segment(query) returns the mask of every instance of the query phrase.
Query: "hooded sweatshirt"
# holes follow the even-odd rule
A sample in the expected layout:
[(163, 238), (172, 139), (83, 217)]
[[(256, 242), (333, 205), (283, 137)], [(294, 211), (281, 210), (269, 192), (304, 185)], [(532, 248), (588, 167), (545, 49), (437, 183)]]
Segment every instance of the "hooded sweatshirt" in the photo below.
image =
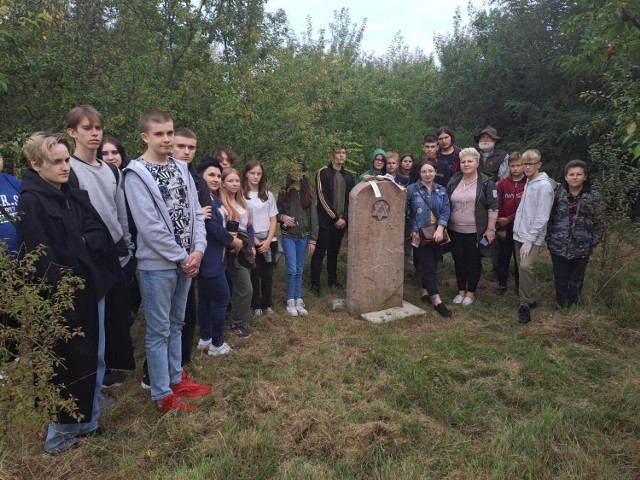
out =
[(546, 173), (542, 172), (534, 180), (528, 180), (519, 206), (516, 213), (513, 230), (513, 239), (521, 243), (530, 242), (539, 246), (544, 242), (547, 230), (547, 226), (554, 200), (554, 191), (556, 184)]
[[(387, 171), (386, 167), (387, 161), (386, 156), (386, 152), (381, 149), (377, 149), (372, 152), (370, 163), (370, 168), (362, 174), (360, 176), (358, 179), (358, 183), (364, 181), (365, 176), (386, 175)], [(384, 164), (381, 171), (377, 172), (374, 168), (374, 163), (376, 155), (382, 155)]]
[(198, 194), (193, 178), (189, 173), (187, 163), (179, 160), (169, 159), (176, 163), (184, 181), (189, 205), (189, 221), (190, 246), (188, 252), (176, 242), (172, 220), (164, 200), (156, 182), (146, 167), (138, 159), (130, 162), (123, 172), (124, 181), (123, 185), (132, 216), (138, 231), (136, 256), (140, 270), (167, 270), (172, 269), (186, 262), (189, 254), (195, 251), (205, 252), (207, 244), (203, 213), (199, 203)]

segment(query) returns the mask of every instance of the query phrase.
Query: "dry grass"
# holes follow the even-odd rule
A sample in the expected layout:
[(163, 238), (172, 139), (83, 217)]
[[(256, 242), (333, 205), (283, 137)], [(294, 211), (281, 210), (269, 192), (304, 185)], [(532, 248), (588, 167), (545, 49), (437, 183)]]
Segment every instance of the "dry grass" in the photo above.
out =
[[(331, 312), (325, 299), (306, 299), (311, 313), (307, 318), (291, 318), (283, 314), (252, 320), (253, 340), (226, 339), (235, 349), (232, 355), (216, 359), (196, 352), (190, 369), (196, 379), (213, 385), (213, 395), (189, 401), (201, 407), (200, 413), (157, 415), (146, 392), (138, 387), (138, 376), (133, 374), (125, 386), (113, 391), (119, 402), (102, 415), (108, 436), (83, 440), (79, 449), (52, 459), (40, 456), (42, 439), (33, 434), (5, 448), (0, 471), (0, 479), (116, 479), (281, 478), (286, 479), (405, 478), (639, 478), (640, 422), (636, 416), (640, 405), (640, 349), (637, 329), (613, 324), (591, 305), (569, 314), (555, 312), (552, 300), (543, 300), (530, 325), (523, 328), (515, 323), (517, 300), (512, 291), (500, 300), (492, 295), (493, 284), (482, 281), (477, 302), (472, 309), (455, 308), (452, 320), (442, 320), (430, 309), (426, 315), (376, 327), (346, 314)], [(454, 293), (450, 264), (443, 265), (445, 299)], [(551, 298), (549, 270), (542, 269), (543, 298)], [(137, 357), (142, 357), (141, 323), (136, 324)], [(418, 290), (409, 287), (404, 297), (418, 304)]]

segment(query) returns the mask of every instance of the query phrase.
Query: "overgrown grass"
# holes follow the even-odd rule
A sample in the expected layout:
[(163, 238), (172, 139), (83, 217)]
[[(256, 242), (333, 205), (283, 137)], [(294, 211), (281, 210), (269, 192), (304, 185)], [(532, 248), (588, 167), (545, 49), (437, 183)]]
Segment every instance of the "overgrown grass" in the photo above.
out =
[[(278, 315), (253, 320), (253, 340), (228, 339), (236, 351), (222, 359), (195, 354), (191, 370), (196, 379), (214, 385), (212, 396), (192, 401), (202, 408), (198, 414), (171, 413), (163, 416), (155, 412), (147, 392), (139, 389), (139, 371), (122, 387), (114, 391), (119, 401), (103, 413), (103, 423), (109, 433), (105, 436), (83, 440), (79, 449), (49, 460), (40, 457), (42, 438), (30, 437), (21, 445), (6, 446), (0, 457), (2, 478), (47, 479), (307, 479), (522, 478), (541, 479), (571, 478), (631, 479), (640, 477), (640, 342), (637, 321), (640, 261), (631, 255), (626, 266), (614, 275), (591, 266), (580, 309), (564, 314), (554, 309), (551, 268), (546, 258), (539, 270), (542, 286), (539, 308), (533, 311), (533, 322), (525, 327), (516, 323), (517, 299), (512, 287), (505, 297), (495, 297), (492, 284), (483, 280), (473, 307), (452, 306), (454, 318), (443, 320), (431, 308), (423, 315), (378, 327), (344, 313), (332, 313), (327, 304), (328, 292), (321, 300), (306, 296), (310, 317), (286, 317), (282, 290), (276, 289)], [(449, 257), (442, 267), (442, 292), (450, 306), (455, 287)], [(405, 299), (419, 304), (419, 294), (410, 274), (406, 276)], [(142, 321), (135, 325), (138, 358), (143, 357)], [(283, 285), (282, 266), (277, 269), (278, 285)]]

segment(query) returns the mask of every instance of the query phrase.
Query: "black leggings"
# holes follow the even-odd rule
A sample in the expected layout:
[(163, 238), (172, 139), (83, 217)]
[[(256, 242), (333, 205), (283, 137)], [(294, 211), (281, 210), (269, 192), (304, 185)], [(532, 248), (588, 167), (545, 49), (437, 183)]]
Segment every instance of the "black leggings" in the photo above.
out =
[(451, 250), (455, 266), (455, 271), (457, 282), (458, 291), (466, 291), (471, 293), (475, 293), (481, 274), (481, 254), (477, 247), (477, 237), (476, 233), (466, 234), (449, 230), (449, 234), (451, 239)]

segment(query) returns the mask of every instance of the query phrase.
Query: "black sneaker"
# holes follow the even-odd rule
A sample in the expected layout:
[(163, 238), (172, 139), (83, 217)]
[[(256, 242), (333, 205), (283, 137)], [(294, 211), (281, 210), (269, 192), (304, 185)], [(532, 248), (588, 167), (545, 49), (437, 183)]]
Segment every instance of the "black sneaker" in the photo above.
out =
[(103, 384), (103, 388), (107, 389), (113, 387), (118, 387), (123, 385), (126, 379), (126, 372), (119, 370), (110, 370), (104, 375)]
[(338, 282), (335, 283), (328, 286), (332, 290), (341, 290), (345, 288)]
[(495, 294), (499, 296), (503, 296), (506, 292), (507, 291), (507, 287), (505, 286), (498, 286), (495, 291)]
[(321, 290), (319, 285), (311, 285), (311, 291), (316, 297), (320, 297), (321, 295)]
[(518, 313), (518, 322), (521, 324), (526, 324), (530, 322), (531, 320), (530, 310), (529, 306), (523, 305), (522, 304), (519, 308)]
[(445, 303), (441, 303), (433, 307), (442, 317), (450, 317), (452, 316), (452, 312), (443, 304)]
[(421, 302), (427, 304), (431, 304), (432, 302), (430, 296), (427, 294), (421, 296)]
[(529, 305), (529, 309), (534, 309), (538, 307), (537, 300), (536, 302), (535, 300), (531, 302), (527, 305)]

